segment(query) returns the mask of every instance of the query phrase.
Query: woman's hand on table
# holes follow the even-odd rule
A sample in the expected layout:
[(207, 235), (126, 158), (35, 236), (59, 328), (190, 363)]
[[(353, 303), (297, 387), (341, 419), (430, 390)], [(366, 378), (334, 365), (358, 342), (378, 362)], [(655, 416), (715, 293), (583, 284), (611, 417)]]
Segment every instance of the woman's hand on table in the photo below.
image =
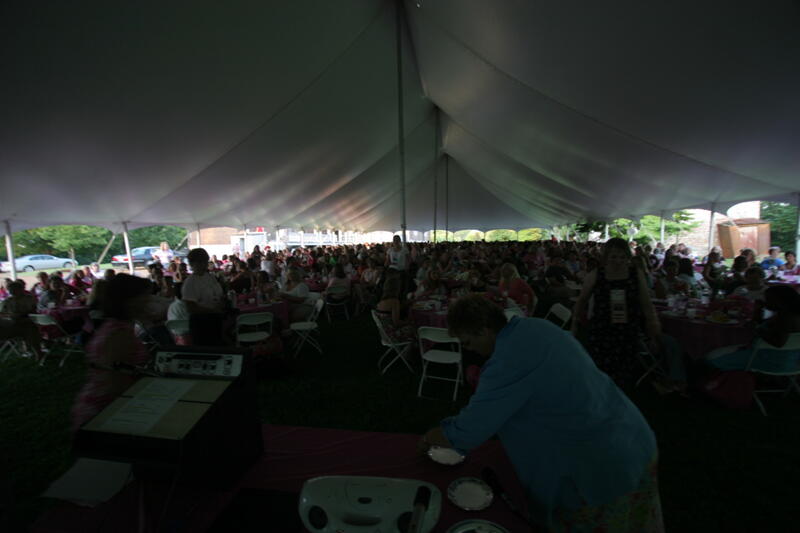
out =
[(417, 450), (420, 455), (426, 455), (431, 446), (438, 446), (451, 448), (452, 444), (448, 441), (441, 428), (438, 426), (427, 431), (421, 438), (417, 446)]

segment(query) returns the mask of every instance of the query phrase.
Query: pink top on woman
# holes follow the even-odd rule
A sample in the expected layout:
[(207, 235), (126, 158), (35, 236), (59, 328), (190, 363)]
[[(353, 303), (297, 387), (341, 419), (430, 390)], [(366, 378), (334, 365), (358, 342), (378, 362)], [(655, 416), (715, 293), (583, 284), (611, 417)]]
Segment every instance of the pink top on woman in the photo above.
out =
[[(109, 318), (102, 325), (93, 336), (86, 350), (86, 355), (89, 365), (87, 380), (78, 394), (71, 411), (73, 433), (96, 415), (136, 381), (136, 377), (93, 366), (110, 367), (115, 361), (131, 365), (145, 365), (151, 358), (142, 342), (135, 335), (133, 322)], [(118, 353), (109, 358), (109, 349), (112, 339), (127, 346), (127, 353), (120, 362)]]
[(515, 278), (510, 283), (508, 287), (505, 286), (505, 282), (501, 278), (499, 285), (499, 290), (502, 292), (508, 291), (508, 296), (518, 304), (528, 306), (534, 302), (535, 298), (535, 294), (532, 288), (521, 278)]

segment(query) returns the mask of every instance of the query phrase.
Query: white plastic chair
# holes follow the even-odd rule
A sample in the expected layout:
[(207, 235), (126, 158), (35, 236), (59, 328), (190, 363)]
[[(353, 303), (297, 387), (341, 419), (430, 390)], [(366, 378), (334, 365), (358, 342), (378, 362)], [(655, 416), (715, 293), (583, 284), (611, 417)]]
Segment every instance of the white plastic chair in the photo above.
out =
[(326, 301), (322, 298), (317, 299), (307, 320), (305, 321), (290, 323), (290, 330), (297, 334), (296, 346), (294, 357), (296, 358), (300, 352), (306, 341), (322, 355), (322, 348), (319, 341), (311, 335), (318, 334), (319, 330), (317, 321)]
[(177, 319), (175, 320), (168, 320), (165, 324), (165, 326), (173, 337), (173, 340), (177, 341), (177, 337), (189, 334), (190, 329), (189, 324), (189, 319), (183, 319), (179, 320)]
[(58, 367), (62, 367), (71, 353), (83, 353), (82, 349), (73, 343), (70, 336), (56, 320), (52, 316), (45, 314), (30, 314), (29, 317), (38, 327), (51, 327), (56, 328), (60, 335), (56, 337), (50, 336), (45, 342), (49, 344), (51, 349), (45, 352), (40, 362), (40, 366), (44, 366), (46, 360), (52, 351), (52, 346), (59, 345), (64, 349), (64, 354)]
[(551, 307), (543, 319), (549, 320), (563, 329), (570, 320), (572, 312), (565, 306), (559, 303), (554, 303)]
[[(781, 389), (762, 389), (753, 391), (753, 398), (764, 416), (768, 416), (766, 410), (758, 394), (771, 393), (782, 393), (787, 396), (792, 390), (800, 394), (800, 386), (796, 381), (798, 376), (800, 376), (800, 333), (794, 333), (789, 336), (785, 345), (779, 348), (771, 345), (762, 339), (757, 339), (752, 354), (745, 370), (751, 372), (770, 376), (785, 377), (788, 381), (788, 387)], [(791, 352), (789, 351), (799, 352), (794, 366), (789, 366), (784, 370), (767, 370), (758, 368), (757, 364), (759, 355), (763, 357), (778, 357), (773, 354), (767, 355), (761, 353), (768, 350), (772, 351)]]
[(526, 315), (524, 310), (516, 306), (512, 306), (503, 310), (507, 320), (510, 321), (514, 316), (524, 318)]
[[(418, 332), (419, 343), (422, 362), (422, 374), (418, 388), (418, 397), (422, 397), (422, 388), (426, 379), (455, 382), (452, 401), (456, 400), (458, 388), (462, 383), (463, 374), (461, 348), (459, 339), (449, 336), (447, 330), (443, 328), (425, 327), (419, 327)], [(456, 378), (427, 375), (427, 369), (429, 363), (448, 364), (453, 364), (457, 366)], [(455, 345), (456, 350), (445, 350), (438, 348), (443, 344)], [(424, 347), (425, 341), (435, 344), (433, 348), (425, 351)]]
[(12, 338), (0, 342), (0, 356), (2, 359), (0, 362), (5, 362), (11, 354), (15, 355), (19, 357), (23, 356), (26, 352), (22, 345), (24, 339), (20, 338)]
[(325, 298), (327, 306), (326, 311), (328, 321), (331, 322), (331, 309), (343, 309), (345, 317), (349, 321), (349, 313), (348, 308), (350, 297), (350, 291), (347, 287), (335, 286), (327, 289)]
[[(411, 372), (414, 373), (413, 369), (405, 358), (409, 351), (411, 346), (411, 341), (396, 342), (390, 338), (384, 329), (380, 318), (375, 310), (372, 310), (371, 313), (380, 335), (382, 346), (388, 348), (379, 359), (377, 365), (382, 375), (398, 360), (402, 361)], [(382, 361), (393, 354), (395, 355), (386, 366), (381, 369)]]
[[(238, 315), (236, 320), (235, 333), (237, 346), (240, 346), (244, 343), (255, 343), (268, 339), (272, 334), (274, 317), (272, 313), (268, 312), (262, 312), (258, 313), (247, 313)], [(251, 330), (256, 327), (260, 329), (253, 331)]]

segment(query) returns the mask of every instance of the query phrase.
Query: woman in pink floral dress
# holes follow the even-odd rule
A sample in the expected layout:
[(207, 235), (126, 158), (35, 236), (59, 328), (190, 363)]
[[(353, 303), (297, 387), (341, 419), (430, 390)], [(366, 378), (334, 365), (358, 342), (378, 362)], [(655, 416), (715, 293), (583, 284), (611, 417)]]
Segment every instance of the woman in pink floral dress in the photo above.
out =
[(146, 305), (151, 285), (146, 279), (120, 273), (109, 282), (104, 307), (105, 320), (93, 336), (87, 348), (87, 358), (89, 365), (87, 380), (74, 402), (71, 413), (73, 434), (82, 425), (91, 419), (134, 383), (135, 377), (113, 369), (115, 364), (136, 365), (145, 365), (150, 357), (145, 347), (136, 336), (134, 330), (134, 321), (146, 314)]

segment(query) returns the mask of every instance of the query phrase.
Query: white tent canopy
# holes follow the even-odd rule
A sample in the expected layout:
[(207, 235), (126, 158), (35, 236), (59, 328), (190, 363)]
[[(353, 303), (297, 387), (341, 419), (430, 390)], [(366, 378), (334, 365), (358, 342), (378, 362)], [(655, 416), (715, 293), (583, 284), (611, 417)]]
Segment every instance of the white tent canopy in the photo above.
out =
[[(402, 223), (397, 123), (396, 9), (392, 0), (319, 1), (271, 3), (143, 2), (125, 4), (90, 1), (63, 3), (5, 2), (0, 9), (3, 117), (0, 123), (0, 218), (14, 230), (60, 223), (96, 224), (113, 228), (160, 224), (199, 226), (339, 228), (359, 231), (396, 230)], [(454, 230), (545, 226), (586, 219), (651, 214), (715, 204), (717, 212), (743, 200), (788, 197), (800, 189), (800, 98), (800, 7), (793, 1), (720, 3), (560, 2), (453, 0), (419, 0), (404, 3), (403, 59), (407, 228), (427, 231), (433, 226), (434, 179), (437, 183), (437, 228)]]

